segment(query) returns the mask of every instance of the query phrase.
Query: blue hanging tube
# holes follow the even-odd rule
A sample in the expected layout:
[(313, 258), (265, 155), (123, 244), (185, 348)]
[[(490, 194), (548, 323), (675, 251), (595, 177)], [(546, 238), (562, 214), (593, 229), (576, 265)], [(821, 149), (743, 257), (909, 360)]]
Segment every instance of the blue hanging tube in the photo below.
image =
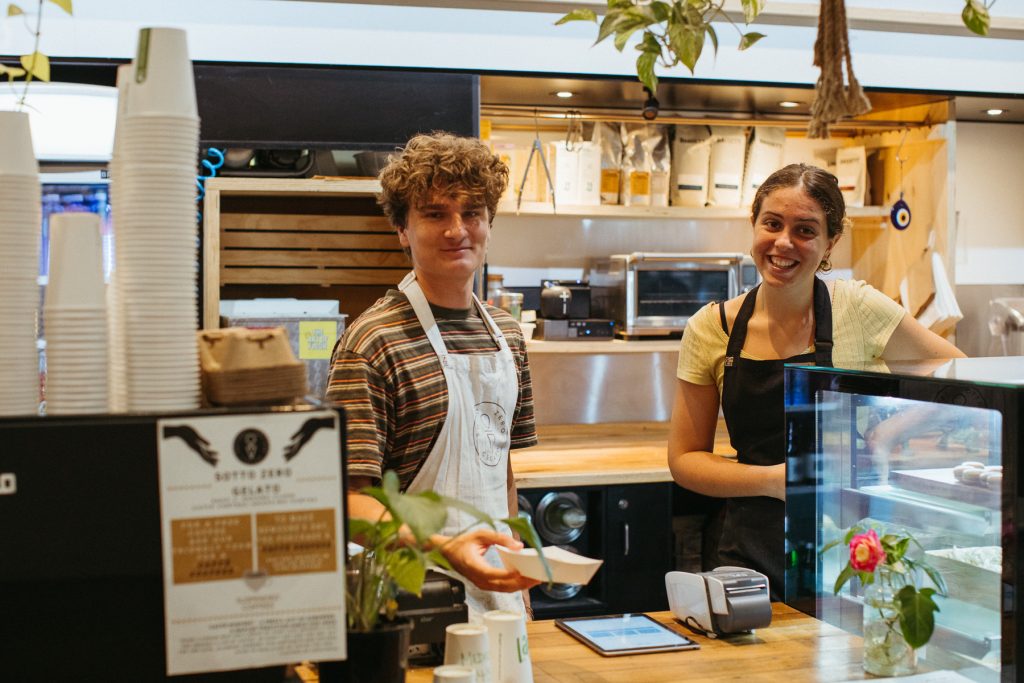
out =
[[(207, 151), (207, 158), (202, 159), (200, 163), (201, 166), (200, 173), (196, 178), (197, 192), (197, 203), (202, 202), (205, 196), (205, 181), (209, 178), (217, 177), (217, 171), (224, 165), (225, 155), (222, 150), (215, 148), (209, 148)], [(202, 213), (200, 209), (197, 209), (197, 221), (202, 222)]]

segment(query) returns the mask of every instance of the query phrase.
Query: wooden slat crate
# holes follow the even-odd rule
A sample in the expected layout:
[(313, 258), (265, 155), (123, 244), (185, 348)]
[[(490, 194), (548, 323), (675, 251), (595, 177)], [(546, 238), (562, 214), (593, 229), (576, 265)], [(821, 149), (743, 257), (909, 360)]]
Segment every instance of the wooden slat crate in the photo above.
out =
[(394, 284), (409, 270), (409, 262), (402, 250), (395, 232), (382, 216), (299, 215), (248, 213), (223, 213), (221, 222), (220, 283), (225, 284), (310, 284), (325, 285), (348, 284)]
[(373, 197), (373, 189), (354, 183), (308, 180), (217, 179), (208, 189), (205, 208), (204, 242), (206, 277), (216, 274), (216, 286), (207, 287), (204, 304), (204, 325), (216, 326), (220, 287), (236, 285), (257, 286), (263, 285), (320, 286), (395, 286), (411, 267), (401, 247), (396, 233), (383, 216)]

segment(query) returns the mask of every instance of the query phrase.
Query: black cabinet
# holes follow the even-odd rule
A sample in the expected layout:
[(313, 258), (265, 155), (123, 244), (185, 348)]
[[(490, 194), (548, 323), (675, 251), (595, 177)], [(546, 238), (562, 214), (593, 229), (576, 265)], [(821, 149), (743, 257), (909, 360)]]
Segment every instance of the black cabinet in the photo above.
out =
[(561, 585), (539, 586), (531, 590), (531, 599), (536, 619), (661, 610), (668, 609), (663, 576), (673, 568), (672, 511), (672, 482), (661, 483), (521, 490), (520, 509), (530, 515), (545, 545), (557, 545), (574, 552), (605, 561), (588, 586)]
[(655, 611), (668, 609), (664, 580), (665, 574), (673, 569), (672, 508), (672, 483), (657, 483), (637, 485), (610, 486), (605, 489), (604, 560), (603, 569), (610, 584), (606, 594), (609, 607), (613, 612)]

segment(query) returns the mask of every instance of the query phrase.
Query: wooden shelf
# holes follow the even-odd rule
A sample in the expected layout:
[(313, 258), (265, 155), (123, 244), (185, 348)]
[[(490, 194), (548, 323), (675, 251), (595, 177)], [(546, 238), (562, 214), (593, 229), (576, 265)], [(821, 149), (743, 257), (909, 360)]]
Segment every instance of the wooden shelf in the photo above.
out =
[[(566, 205), (553, 208), (550, 202), (523, 202), (517, 213), (514, 199), (500, 202), (498, 209), (498, 216), (551, 216), (609, 218), (743, 219), (750, 216), (749, 207), (668, 207), (601, 205)], [(317, 196), (321, 195), (372, 196), (380, 192), (380, 183), (374, 178), (293, 179), (289, 178), (221, 178), (210, 178), (206, 183), (207, 190), (215, 190), (226, 196)], [(888, 217), (890, 207), (870, 206), (861, 208), (848, 208), (850, 218), (869, 217)]]
[[(748, 219), (750, 215), (749, 207), (738, 208), (732, 207), (668, 207), (597, 205), (582, 206), (576, 205), (557, 206), (555, 211), (550, 202), (524, 202), (517, 213), (515, 201), (503, 201), (498, 208), (498, 217), (519, 216), (548, 216), (598, 218), (668, 218), (688, 220), (725, 219)], [(890, 207), (870, 206), (861, 208), (848, 208), (847, 212), (850, 218), (873, 217), (889, 217)]]

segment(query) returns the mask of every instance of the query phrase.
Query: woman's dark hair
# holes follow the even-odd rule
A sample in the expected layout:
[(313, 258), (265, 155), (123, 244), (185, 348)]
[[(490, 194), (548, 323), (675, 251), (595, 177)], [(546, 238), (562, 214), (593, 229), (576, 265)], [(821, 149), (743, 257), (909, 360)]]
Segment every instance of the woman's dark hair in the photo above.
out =
[(834, 238), (843, 233), (847, 221), (845, 202), (839, 187), (837, 178), (832, 174), (820, 168), (807, 164), (799, 163), (788, 165), (774, 172), (759, 186), (753, 201), (751, 220), (756, 223), (764, 199), (775, 190), (789, 187), (802, 186), (809, 196), (815, 200), (825, 213), (829, 239)]

